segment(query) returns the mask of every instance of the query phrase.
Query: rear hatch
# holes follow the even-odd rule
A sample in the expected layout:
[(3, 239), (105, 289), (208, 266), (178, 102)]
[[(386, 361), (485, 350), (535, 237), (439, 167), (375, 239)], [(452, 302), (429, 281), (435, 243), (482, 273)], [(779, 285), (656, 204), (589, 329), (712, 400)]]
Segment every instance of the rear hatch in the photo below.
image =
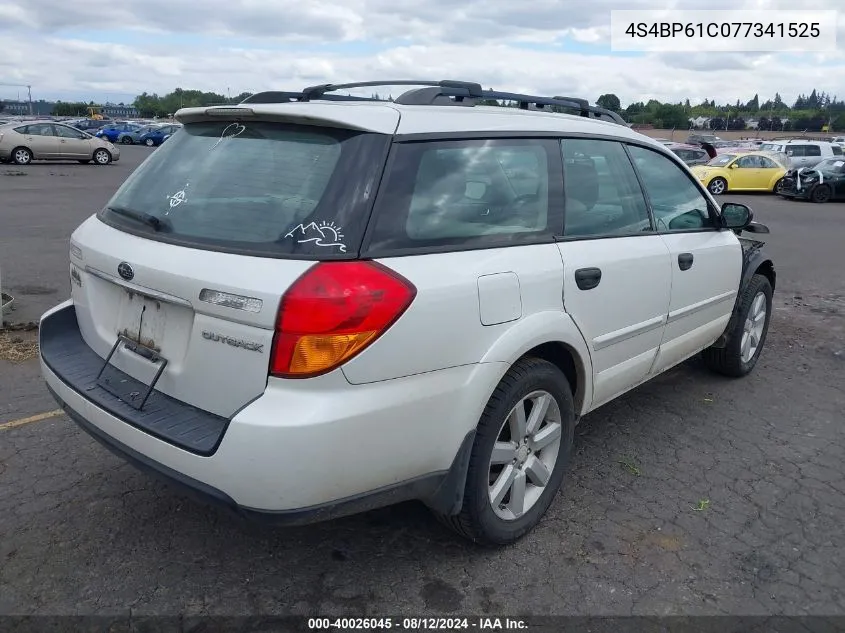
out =
[(192, 122), (154, 153), (125, 182), (102, 211), (79, 227), (71, 239), (71, 289), (83, 338), (103, 359), (114, 351), (110, 363), (132, 377), (172, 397), (215, 414), (228, 417), (265, 391), (280, 300), (286, 291), (317, 261), (356, 259), (390, 140), (390, 135), (323, 125), (305, 125), (257, 117), (247, 120), (209, 116)]

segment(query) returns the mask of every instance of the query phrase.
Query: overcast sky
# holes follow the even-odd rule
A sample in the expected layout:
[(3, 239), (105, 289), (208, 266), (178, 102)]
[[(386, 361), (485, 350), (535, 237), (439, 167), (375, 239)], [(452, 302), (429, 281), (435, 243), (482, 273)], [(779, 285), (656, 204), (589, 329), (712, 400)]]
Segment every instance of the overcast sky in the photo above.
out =
[[(779, 92), (790, 105), (798, 94), (816, 88), (845, 98), (845, 2), (841, 0), (652, 0), (336, 0), (6, 0), (0, 0), (0, 83), (32, 84), (33, 98), (130, 102), (140, 91), (167, 93), (178, 87), (236, 93), (272, 89), (294, 89), (311, 84), (387, 78), (469, 79), (500, 90), (581, 96), (593, 101), (606, 91), (617, 94), (624, 105), (640, 99), (746, 101), (759, 92), (761, 102)], [(612, 53), (609, 40), (610, 9), (662, 8), (711, 9), (718, 20), (718, 9), (821, 9), (839, 9), (837, 51), (829, 53), (779, 54), (755, 53)], [(26, 95), (26, 89), (0, 85), (0, 99)]]

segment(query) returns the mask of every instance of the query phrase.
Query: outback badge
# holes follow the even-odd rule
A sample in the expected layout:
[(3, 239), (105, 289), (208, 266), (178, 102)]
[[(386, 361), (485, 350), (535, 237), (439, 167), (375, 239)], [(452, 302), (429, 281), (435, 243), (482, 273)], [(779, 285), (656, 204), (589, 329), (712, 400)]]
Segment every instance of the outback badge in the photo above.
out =
[(263, 353), (264, 344), (261, 344), (234, 338), (208, 331), (203, 331), (202, 334), (203, 338), (207, 340), (216, 341), (235, 347), (241, 348), (249, 351), (253, 351)]

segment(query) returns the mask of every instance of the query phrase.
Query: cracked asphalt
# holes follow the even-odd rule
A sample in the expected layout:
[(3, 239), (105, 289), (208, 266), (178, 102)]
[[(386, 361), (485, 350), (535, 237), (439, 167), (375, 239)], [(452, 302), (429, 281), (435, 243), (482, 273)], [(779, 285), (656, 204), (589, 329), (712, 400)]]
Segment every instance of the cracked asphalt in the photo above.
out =
[[(0, 614), (373, 615), (471, 614), (662, 615), (845, 615), (845, 438), (845, 284), (841, 256), (845, 235), (845, 204), (789, 203), (769, 195), (724, 197), (748, 203), (773, 232), (765, 237), (779, 273), (774, 317), (764, 353), (752, 376), (733, 381), (709, 374), (697, 361), (688, 362), (586, 417), (577, 430), (572, 464), (562, 489), (541, 526), (519, 543), (501, 550), (480, 549), (453, 536), (414, 503), (302, 528), (268, 528), (244, 523), (219, 510), (193, 502), (114, 457), (62, 415), (0, 432)], [(72, 229), (100, 206), (150, 150), (131, 146), (116, 165), (37, 164), (23, 169), (0, 164), (0, 263), (5, 291), (15, 294), (19, 307), (7, 319), (17, 322), (32, 320), (68, 295), (67, 240)], [(33, 360), (15, 364), (0, 360), (0, 424), (55, 409)]]

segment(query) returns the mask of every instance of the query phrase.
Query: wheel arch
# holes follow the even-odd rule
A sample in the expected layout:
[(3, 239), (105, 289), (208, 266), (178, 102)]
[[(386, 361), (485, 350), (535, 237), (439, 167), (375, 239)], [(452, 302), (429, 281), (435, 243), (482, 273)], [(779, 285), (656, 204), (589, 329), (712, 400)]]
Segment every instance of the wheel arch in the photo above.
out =
[[(727, 177), (721, 173), (718, 173), (713, 175), (708, 179), (706, 183), (702, 183), (707, 190), (710, 195), (714, 196), (718, 195), (722, 195), (726, 193), (731, 189), (730, 182)], [(711, 184), (717, 180), (721, 180), (724, 184), (724, 189), (721, 194), (717, 194), (713, 193), (710, 189)]]
[(759, 246), (743, 251), (743, 269), (735, 303), (730, 319), (723, 333), (712, 346), (718, 348), (723, 348), (729, 343), (729, 333), (735, 324), (737, 310), (743, 293), (756, 274), (763, 275), (769, 282), (774, 293), (776, 286), (777, 276), (773, 260), (762, 251), (762, 242)]
[(21, 144), (23, 145), (18, 145), (13, 148), (10, 153), (10, 161), (14, 162), (14, 153), (21, 149), (27, 150), (30, 154), (32, 160), (36, 158), (36, 154), (29, 146)]
[(754, 274), (761, 274), (768, 279), (774, 292), (776, 285), (776, 281), (777, 277), (773, 261), (770, 259), (764, 259), (754, 268), (752, 273), (748, 277), (748, 279), (743, 278), (743, 288), (750, 280)]
[[(586, 342), (571, 317), (564, 312), (550, 311), (533, 314), (514, 323), (490, 347), (480, 362), (501, 364), (501, 370), (489, 386), (489, 395), (493, 393), (502, 379), (515, 363), (526, 357), (540, 358), (557, 366), (566, 377), (572, 390), (576, 420), (588, 410), (592, 400), (592, 362)], [(447, 474), (438, 489), (421, 500), (431, 509), (442, 516), (453, 516), (459, 513), (462, 507), (468, 466), (476, 432), (474, 427), (468, 432)]]
[(499, 381), (511, 366), (524, 357), (534, 357), (541, 358), (557, 366), (566, 377), (572, 389), (576, 415), (583, 415), (587, 411), (592, 399), (592, 365), (589, 349), (583, 337), (570, 316), (562, 312), (543, 312), (531, 316), (518, 322), (504, 333), (489, 349), (482, 362), (502, 362), (504, 367)]

